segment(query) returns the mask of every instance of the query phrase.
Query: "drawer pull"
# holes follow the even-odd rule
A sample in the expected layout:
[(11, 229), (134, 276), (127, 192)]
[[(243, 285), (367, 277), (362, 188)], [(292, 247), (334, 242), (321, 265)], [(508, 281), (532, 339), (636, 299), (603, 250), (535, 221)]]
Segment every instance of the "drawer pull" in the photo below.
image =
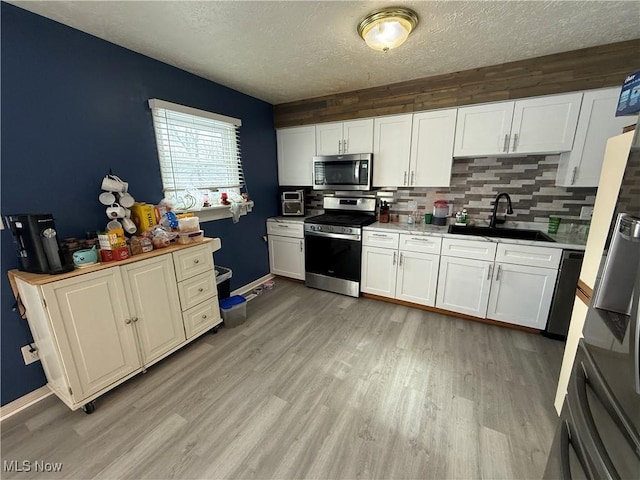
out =
[(206, 313), (205, 315), (204, 313), (202, 316), (202, 319), (206, 319), (207, 317)]
[(198, 292), (202, 293), (204, 290), (201, 286), (198, 290)]
[(411, 237), (411, 240), (413, 240), (425, 242), (431, 243), (431, 240), (429, 238)]
[(199, 264), (199, 259), (195, 259), (194, 262), (194, 264)]
[(389, 238), (388, 235), (384, 234), (380, 234), (374, 233), (370, 235), (374, 237), (385, 238)]
[(289, 225), (285, 225), (280, 224), (276, 225), (279, 227), (277, 228), (289, 228)]

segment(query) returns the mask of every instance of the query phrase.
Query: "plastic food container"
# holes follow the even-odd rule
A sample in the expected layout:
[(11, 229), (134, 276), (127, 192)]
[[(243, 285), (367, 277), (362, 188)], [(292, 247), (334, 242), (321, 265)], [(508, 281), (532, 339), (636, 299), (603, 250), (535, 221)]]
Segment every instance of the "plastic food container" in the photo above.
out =
[(246, 320), (246, 309), (247, 301), (243, 296), (236, 295), (220, 301), (220, 305), (223, 319), (225, 326), (229, 328), (233, 328), (245, 322)]
[(204, 230), (200, 230), (196, 232), (189, 232), (187, 233), (179, 232), (176, 241), (179, 244), (190, 244), (204, 241)]
[(183, 233), (200, 232), (199, 217), (188, 217), (186, 218), (182, 218), (178, 219), (178, 228), (179, 232)]
[(439, 200), (439, 201), (434, 202), (434, 207), (433, 216), (436, 217), (447, 217), (449, 214), (449, 204), (448, 202), (443, 200)]

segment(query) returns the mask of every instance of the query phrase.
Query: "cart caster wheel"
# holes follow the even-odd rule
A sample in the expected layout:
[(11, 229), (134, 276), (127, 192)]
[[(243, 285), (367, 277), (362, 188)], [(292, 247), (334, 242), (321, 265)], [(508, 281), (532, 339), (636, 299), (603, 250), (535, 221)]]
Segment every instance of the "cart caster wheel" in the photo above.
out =
[(219, 329), (219, 327), (214, 327), (211, 331), (214, 335), (218, 333)]
[(92, 414), (95, 410), (95, 405), (93, 401), (91, 401), (83, 406), (82, 409), (86, 414)]

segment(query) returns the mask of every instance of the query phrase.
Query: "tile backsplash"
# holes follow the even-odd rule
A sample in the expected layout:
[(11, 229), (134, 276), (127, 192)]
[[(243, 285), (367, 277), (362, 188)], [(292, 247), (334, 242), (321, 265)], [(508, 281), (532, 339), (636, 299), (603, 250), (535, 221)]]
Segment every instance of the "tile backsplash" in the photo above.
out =
[[(580, 220), (580, 211), (583, 206), (593, 206), (597, 188), (568, 188), (555, 186), (558, 163), (558, 156), (526, 156), (528, 157), (454, 159), (452, 173), (451, 186), (442, 188), (402, 187), (378, 190), (378, 196), (386, 196), (385, 200), (391, 204), (390, 213), (404, 215), (408, 213), (407, 202), (411, 200), (417, 201), (419, 212), (432, 212), (433, 201), (442, 199), (453, 203), (454, 213), (466, 207), (470, 219), (480, 224), (487, 222), (492, 210), (492, 202), (498, 193), (505, 192), (509, 194), (512, 200), (514, 214), (509, 216), (509, 220), (519, 222), (546, 222), (550, 215), (562, 217), (564, 223), (588, 223), (588, 220)], [(322, 209), (322, 192), (308, 191), (306, 203), (308, 209)], [(501, 201), (499, 213), (503, 213), (507, 202)]]

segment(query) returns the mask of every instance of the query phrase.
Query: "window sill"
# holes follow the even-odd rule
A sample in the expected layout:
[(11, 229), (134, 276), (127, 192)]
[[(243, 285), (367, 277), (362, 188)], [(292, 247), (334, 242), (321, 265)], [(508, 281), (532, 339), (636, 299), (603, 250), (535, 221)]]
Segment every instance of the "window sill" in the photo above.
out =
[[(175, 213), (183, 213), (188, 212), (193, 213), (198, 217), (200, 222), (205, 222), (223, 219), (232, 217), (229, 205), (216, 205), (218, 206), (204, 207), (199, 210), (188, 210), (177, 212)], [(240, 209), (240, 216), (243, 216), (252, 211), (254, 204), (253, 200), (246, 202), (239, 203)]]

